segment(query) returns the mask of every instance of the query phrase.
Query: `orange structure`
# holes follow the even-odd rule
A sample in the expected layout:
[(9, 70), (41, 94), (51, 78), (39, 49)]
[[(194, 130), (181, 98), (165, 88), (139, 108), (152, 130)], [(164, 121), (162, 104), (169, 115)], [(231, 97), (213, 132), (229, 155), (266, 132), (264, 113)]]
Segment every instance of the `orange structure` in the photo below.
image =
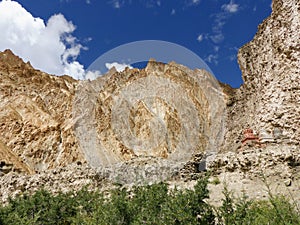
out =
[(255, 135), (254, 134), (253, 130), (249, 128), (247, 129), (245, 129), (243, 133), (244, 135), (244, 139), (242, 141), (242, 145), (244, 145), (248, 142), (252, 142), (252, 143), (254, 142), (256, 144), (260, 144), (259, 137)]

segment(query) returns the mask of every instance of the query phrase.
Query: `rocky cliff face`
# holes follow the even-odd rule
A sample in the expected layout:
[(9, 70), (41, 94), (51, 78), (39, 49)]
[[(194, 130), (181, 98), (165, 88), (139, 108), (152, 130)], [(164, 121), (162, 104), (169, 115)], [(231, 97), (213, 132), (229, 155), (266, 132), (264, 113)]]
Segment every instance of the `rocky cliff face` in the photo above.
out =
[(1, 165), (0, 171), (7, 172), (10, 170), (16, 170), (31, 173), (66, 165), (77, 160), (84, 160), (80, 150), (72, 127), (74, 123), (72, 119), (72, 103), (77, 82), (68, 76), (58, 77), (49, 75), (33, 69), (29, 63), (25, 63), (19, 58), (14, 55), (11, 51), (7, 50), (0, 54), (0, 145)]
[[(280, 187), (280, 192), (292, 193), (299, 204), (300, 137), (300, 2), (296, 0), (273, 0), (273, 14), (261, 24), (253, 40), (240, 49), (238, 58), (243, 75), (244, 83), (242, 87), (235, 90), (223, 85), (221, 89), (217, 82), (207, 72), (200, 70), (192, 71), (185, 67), (172, 63), (166, 65), (151, 61), (144, 70), (128, 69), (121, 73), (114, 70), (94, 81), (76, 81), (67, 76), (57, 77), (34, 70), (29, 63), (25, 63), (9, 51), (0, 53), (0, 196), (4, 201), (10, 195), (44, 186), (55, 192), (61, 189), (68, 190), (88, 184), (96, 187), (99, 180), (110, 178), (130, 182), (138, 176), (155, 181), (160, 180), (165, 175), (182, 179), (180, 174), (199, 173), (204, 152), (217, 156), (207, 160), (209, 168), (223, 181), (238, 192), (243, 187), (249, 196), (257, 197), (257, 190), (265, 188), (258, 175), (264, 173), (275, 188)], [(218, 187), (211, 186), (212, 194), (219, 197), (222, 190)], [(28, 174), (39, 173), (32, 176), (23, 176), (9, 171), (22, 172)], [(86, 166), (85, 161), (102, 171), (97, 171)], [(260, 198), (266, 197), (266, 193), (261, 192)]]
[(300, 2), (296, 0), (282, 1), (284, 0), (274, 0), (272, 5), (273, 11), (270, 17), (265, 20), (259, 27), (257, 33), (252, 41), (241, 48), (238, 54), (238, 58), (244, 82), (243, 86), (237, 91), (233, 98), (235, 102), (229, 108), (230, 117), (228, 123), (227, 143), (225, 150), (234, 150), (238, 148), (240, 142), (243, 138), (242, 133), (244, 129), (251, 128), (262, 140), (288, 143), (299, 146), (300, 138), (300, 30)]
[(212, 153), (222, 145), (224, 133), (225, 104), (223, 93), (216, 80), (208, 72), (201, 70), (193, 71), (175, 63), (166, 64), (150, 61), (145, 69), (128, 69), (120, 73), (114, 71), (94, 81), (81, 82), (77, 90), (74, 105), (74, 114), (77, 121), (76, 126), (76, 131), (87, 160), (94, 166), (107, 165), (143, 157), (154, 157), (163, 158), (174, 163), (187, 162), (193, 154), (204, 152)]
[(128, 69), (121, 73), (114, 70), (94, 81), (86, 81), (78, 82), (67, 76), (58, 77), (49, 75), (33, 69), (29, 63), (25, 63), (8, 50), (0, 54), (0, 89), (0, 139), (2, 172), (7, 172), (11, 170), (33, 173), (64, 166), (77, 161), (84, 163), (86, 159), (93, 167), (109, 166), (137, 158), (162, 158), (167, 160), (171, 163), (185, 163), (195, 154), (205, 152), (215, 153), (222, 143), (224, 128), (225, 106), (223, 93), (216, 80), (208, 72), (201, 70), (193, 71), (176, 63), (164, 64), (151, 61), (145, 69)]

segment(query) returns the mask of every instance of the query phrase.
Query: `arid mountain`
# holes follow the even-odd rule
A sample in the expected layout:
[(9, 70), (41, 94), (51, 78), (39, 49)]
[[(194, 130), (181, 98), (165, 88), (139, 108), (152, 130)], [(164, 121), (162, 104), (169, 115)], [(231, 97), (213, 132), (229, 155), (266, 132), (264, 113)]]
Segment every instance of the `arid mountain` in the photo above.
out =
[(77, 82), (68, 76), (57, 77), (49, 75), (40, 71), (33, 69), (30, 63), (25, 63), (10, 51), (6, 50), (0, 54), (0, 149), (2, 170), (9, 167), (13, 170), (16, 170), (31, 173), (66, 165), (75, 161), (83, 160), (83, 156), (80, 151), (73, 131), (72, 110), (72, 101), (76, 88)]
[(75, 131), (87, 159), (92, 166), (110, 165), (115, 163), (143, 157), (154, 157), (163, 158), (173, 163), (181, 162), (187, 162), (194, 153), (209, 152), (214, 155), (215, 150), (221, 146), (223, 140), (225, 123), (225, 100), (223, 92), (217, 81), (207, 72), (203, 70), (197, 70), (193, 71), (183, 66), (172, 62), (168, 64), (159, 63), (151, 60), (145, 69), (127, 69), (121, 73), (111, 70), (110, 73), (94, 81), (83, 81), (78, 86), (74, 102), (74, 117), (77, 122)]
[[(238, 58), (243, 76), (244, 83), (240, 89), (234, 89), (219, 83), (204, 70), (193, 71), (175, 63), (163, 64), (151, 60), (145, 69), (127, 69), (120, 73), (113, 69), (103, 76), (93, 81), (76, 81), (68, 76), (56, 77), (36, 70), (8, 50), (0, 54), (0, 192), (3, 201), (9, 195), (43, 186), (54, 192), (63, 189), (79, 188), (89, 183), (97, 187), (99, 179), (114, 178), (127, 182), (133, 182), (140, 175), (146, 177), (172, 178), (178, 183), (187, 178), (186, 174), (200, 173), (203, 168), (203, 159), (206, 158), (206, 165), (222, 182), (226, 182), (229, 188), (240, 194), (243, 188), (249, 196), (255, 198), (265, 198), (267, 193), (263, 189), (264, 184), (259, 177), (262, 173), (279, 193), (294, 195), (295, 201), (300, 203), (300, 67), (300, 2), (296, 0), (273, 0), (273, 13), (259, 27), (254, 39), (239, 50)], [(220, 199), (222, 186), (210, 186), (215, 204)], [(91, 170), (87, 165), (97, 168)]]

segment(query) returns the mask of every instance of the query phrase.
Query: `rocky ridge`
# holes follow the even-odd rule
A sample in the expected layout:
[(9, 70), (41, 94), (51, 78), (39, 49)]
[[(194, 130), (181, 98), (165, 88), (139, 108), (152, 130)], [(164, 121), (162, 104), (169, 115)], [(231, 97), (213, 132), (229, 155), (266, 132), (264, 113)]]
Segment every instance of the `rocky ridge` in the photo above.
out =
[(0, 141), (1, 167), (0, 171), (4, 172), (3, 167), (31, 174), (60, 166), (64, 166), (76, 161), (85, 161), (79, 147), (73, 130), (72, 111), (72, 100), (76, 89), (77, 81), (67, 76), (58, 77), (49, 75), (40, 71), (35, 70), (29, 63), (25, 63), (19, 58), (14, 55), (9, 49), (0, 54), (0, 109)]
[[(221, 197), (224, 183), (239, 196), (244, 192), (252, 198), (267, 198), (266, 181), (275, 192), (291, 196), (300, 205), (299, 179), (300, 165), (300, 113), (299, 109), (300, 97), (300, 49), (299, 45), (300, 19), (300, 3), (295, 0), (273, 0), (273, 13), (260, 26), (254, 39), (239, 50), (238, 58), (243, 75), (244, 85), (236, 90), (222, 84), (223, 93), (208, 80), (209, 88), (215, 91), (212, 99), (208, 99), (205, 88), (197, 89), (197, 85), (186, 85), (184, 90), (193, 90), (187, 97), (192, 100), (191, 109), (197, 108), (196, 102), (200, 101), (199, 120), (204, 121), (208, 130), (202, 129), (199, 135), (204, 137), (199, 148), (194, 156), (180, 164), (173, 165), (166, 161), (159, 161), (157, 156), (168, 158), (180, 140), (176, 132), (182, 128), (182, 118), (178, 112), (179, 108), (171, 104), (165, 104), (168, 97), (148, 99), (134, 102), (126, 113), (131, 118), (127, 124), (137, 136), (148, 143), (155, 139), (149, 128), (156, 128), (156, 132), (168, 134), (172, 143), (161, 141), (160, 147), (148, 152), (134, 146), (143, 146), (129, 136), (124, 147), (112, 122), (114, 105), (123, 105), (122, 96), (141, 89), (142, 85), (132, 86), (136, 77), (143, 77), (151, 82), (163, 84), (171, 69), (171, 80), (181, 74), (182, 78), (166, 83), (176, 88), (176, 84), (193, 83), (195, 74), (206, 77), (203, 71), (191, 71), (179, 65), (170, 64), (164, 65), (151, 61), (147, 70), (126, 70), (120, 74), (113, 70), (95, 82), (86, 81), (78, 82), (67, 76), (55, 77), (33, 69), (29, 63), (25, 63), (8, 51), (0, 54), (0, 192), (2, 201), (6, 201), (8, 196), (13, 196), (25, 191), (32, 192), (43, 187), (55, 193), (60, 190), (66, 191), (82, 187), (89, 184), (91, 188), (112, 187), (114, 182), (119, 181), (126, 183), (133, 182), (132, 175), (119, 180), (119, 176), (125, 170), (130, 174), (139, 174), (143, 177), (154, 178), (158, 170), (167, 168), (167, 178), (171, 184), (191, 188), (197, 176), (201, 175), (204, 154), (218, 151), (207, 148), (210, 138), (224, 137), (224, 143), (217, 155), (206, 160), (208, 169), (213, 172), (210, 201), (217, 205)], [(222, 115), (223, 110), (210, 113), (213, 98), (225, 100), (227, 107), (225, 132), (218, 126), (223, 120), (215, 124), (219, 131), (214, 137), (211, 115)], [(84, 149), (93, 146), (101, 146), (102, 152), (88, 152)], [(94, 166), (99, 164), (99, 158), (104, 167), (92, 168), (86, 164), (86, 160)], [(214, 183), (213, 179), (219, 180), (221, 184)], [(167, 130), (161, 124), (166, 124)]]
[(197, 70), (193, 71), (183, 66), (172, 62), (168, 64), (159, 63), (151, 60), (145, 69), (127, 69), (122, 72), (111, 71), (102, 77), (95, 80), (81, 82), (77, 89), (74, 104), (74, 116), (76, 120), (76, 132), (86, 157), (90, 164), (94, 167), (108, 165), (143, 157), (154, 157), (166, 159), (173, 163), (180, 163), (188, 161), (193, 154), (204, 152), (211, 152), (222, 144), (224, 134), (225, 104), (224, 95), (216, 80), (204, 70)]

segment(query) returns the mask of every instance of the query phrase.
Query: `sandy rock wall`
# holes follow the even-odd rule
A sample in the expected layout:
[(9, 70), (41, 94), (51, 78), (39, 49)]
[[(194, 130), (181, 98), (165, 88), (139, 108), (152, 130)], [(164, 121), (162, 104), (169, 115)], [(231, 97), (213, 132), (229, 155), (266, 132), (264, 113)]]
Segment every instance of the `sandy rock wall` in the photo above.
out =
[(120, 73), (112, 71), (94, 81), (81, 82), (75, 94), (75, 101), (74, 116), (76, 120), (76, 132), (85, 155), (92, 166), (106, 166), (142, 157), (156, 157), (170, 160), (169, 164), (187, 162), (196, 152), (216, 152), (222, 142), (224, 134), (225, 103), (223, 93), (216, 80), (204, 70), (191, 70), (175, 63), (163, 64), (151, 60), (145, 69), (127, 69)]
[(243, 138), (243, 130), (247, 128), (253, 129), (255, 134), (266, 141), (274, 139), (279, 143), (283, 142), (295, 145), (299, 145), (300, 139), (300, 38), (300, 2), (297, 0), (274, 0), (272, 5), (273, 11), (271, 15), (259, 26), (258, 31), (253, 40), (240, 49), (238, 55), (238, 59), (242, 73), (244, 84), (232, 97), (232, 103), (229, 107), (228, 133), (226, 137), (227, 143), (224, 150), (235, 150), (239, 148), (240, 142)]
[(121, 73), (114, 70), (94, 81), (84, 81), (78, 82), (67, 76), (57, 77), (33, 69), (29, 63), (25, 63), (8, 50), (0, 54), (0, 153), (1, 157), (0, 172), (5, 173), (12, 171), (30, 173), (39, 172), (70, 164), (79, 161), (84, 164), (87, 160), (93, 167), (106, 166), (112, 166), (119, 163), (138, 158), (143, 158), (147, 161), (151, 156), (167, 160), (163, 165), (181, 164), (190, 160), (194, 154), (203, 152), (216, 153), (223, 141), (225, 122), (225, 108), (224, 95), (217, 81), (208, 73), (202, 70), (193, 71), (175, 63), (166, 64), (150, 61), (145, 69), (128, 69)]
[(8, 50), (0, 54), (0, 140), (2, 152), (5, 157), (1, 158), (1, 164), (11, 167), (12, 170), (19, 170), (31, 173), (57, 167), (66, 165), (77, 160), (84, 160), (73, 131), (72, 108), (73, 98), (77, 82), (71, 78), (66, 76), (60, 77), (55, 77), (33, 69), (29, 63), (25, 63), (11, 52)]

